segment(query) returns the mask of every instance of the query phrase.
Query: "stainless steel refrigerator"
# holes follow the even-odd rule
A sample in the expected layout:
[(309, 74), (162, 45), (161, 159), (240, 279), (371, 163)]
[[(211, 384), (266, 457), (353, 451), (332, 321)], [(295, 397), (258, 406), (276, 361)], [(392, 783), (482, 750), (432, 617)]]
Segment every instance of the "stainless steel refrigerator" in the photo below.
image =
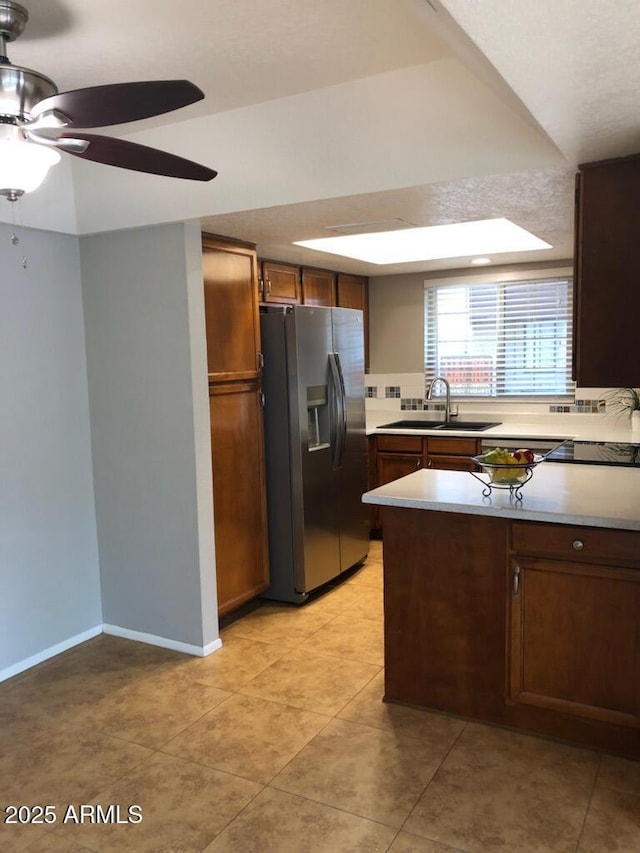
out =
[(262, 348), (264, 356), (265, 439), (270, 568), (270, 586), (262, 597), (302, 604), (309, 593), (365, 559), (368, 552), (369, 518), (360, 496), (367, 490), (367, 451), (365, 426), (363, 314), (357, 309), (297, 306), (262, 306), (260, 310)]

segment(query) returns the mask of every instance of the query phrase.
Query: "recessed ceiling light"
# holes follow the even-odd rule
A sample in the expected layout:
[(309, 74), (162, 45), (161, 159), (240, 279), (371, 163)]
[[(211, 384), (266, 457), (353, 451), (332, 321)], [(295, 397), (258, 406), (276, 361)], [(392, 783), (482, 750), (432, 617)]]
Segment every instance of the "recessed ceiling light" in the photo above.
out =
[(492, 262), (490, 258), (484, 257), (476, 257), (471, 260), (470, 263), (474, 265), (486, 265), (491, 263)]
[(549, 244), (504, 218), (498, 218), (445, 225), (406, 229), (366, 234), (359, 234), (302, 241), (296, 241), (295, 245), (381, 265), (494, 254), (509, 252), (530, 251), (552, 248)]

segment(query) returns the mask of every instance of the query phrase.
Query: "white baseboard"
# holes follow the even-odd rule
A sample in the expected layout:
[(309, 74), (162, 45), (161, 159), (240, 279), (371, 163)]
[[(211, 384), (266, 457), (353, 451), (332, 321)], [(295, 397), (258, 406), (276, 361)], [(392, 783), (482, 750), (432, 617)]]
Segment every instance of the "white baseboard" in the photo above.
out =
[(111, 635), (173, 650), (196, 656), (204, 657), (221, 648), (222, 642), (219, 638), (206, 646), (203, 647), (176, 641), (166, 638), (108, 624), (104, 624), (102, 628), (105, 634)]
[(222, 647), (222, 642), (219, 638), (203, 647), (184, 643), (165, 638), (112, 625), (101, 624), (61, 642), (0, 671), (0, 682), (6, 680), (102, 633), (149, 644), (204, 658)]
[(98, 625), (86, 631), (69, 638), (34, 655), (8, 667), (0, 671), (0, 682), (10, 678), (71, 648), (92, 638), (102, 633), (103, 629), (103, 625)]

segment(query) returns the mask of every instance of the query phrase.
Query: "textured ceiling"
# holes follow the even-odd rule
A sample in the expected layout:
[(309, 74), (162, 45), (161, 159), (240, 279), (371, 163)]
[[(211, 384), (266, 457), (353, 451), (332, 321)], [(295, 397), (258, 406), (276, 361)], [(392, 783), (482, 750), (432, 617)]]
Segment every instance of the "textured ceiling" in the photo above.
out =
[[(291, 240), (325, 236), (330, 225), (398, 218), (420, 226), (504, 215), (551, 243), (554, 248), (532, 256), (501, 256), (500, 261), (563, 259), (572, 254), (573, 173), (578, 162), (640, 152), (640, 14), (636, 0), (481, 0), (190, 0), (180, 6), (163, 0), (91, 2), (84, 0), (23, 0), (31, 15), (25, 34), (8, 48), (12, 61), (50, 75), (62, 89), (139, 79), (190, 78), (204, 90), (205, 101), (164, 117), (112, 129), (112, 133), (195, 159), (219, 170), (219, 178), (207, 185), (146, 176), (67, 158), (40, 190), (23, 199), (25, 224), (80, 234), (181, 219), (199, 219), (212, 232), (257, 242), (264, 255), (371, 274), (416, 270), (416, 265), (378, 268), (291, 247)], [(468, 259), (451, 259), (418, 265), (421, 270), (464, 267)], [(10, 221), (8, 206), (0, 207), (0, 220)]]

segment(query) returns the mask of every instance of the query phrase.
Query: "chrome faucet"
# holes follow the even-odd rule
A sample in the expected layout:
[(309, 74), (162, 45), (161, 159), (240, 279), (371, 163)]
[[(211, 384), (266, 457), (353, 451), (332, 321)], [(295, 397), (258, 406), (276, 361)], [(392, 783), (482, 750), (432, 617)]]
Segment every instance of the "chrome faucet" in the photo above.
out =
[(431, 401), (434, 386), (439, 382), (443, 383), (445, 387), (445, 422), (448, 423), (453, 416), (457, 416), (457, 412), (452, 415), (451, 408), (450, 389), (450, 385), (447, 379), (442, 376), (436, 376), (429, 384), (426, 394), (426, 399)]

